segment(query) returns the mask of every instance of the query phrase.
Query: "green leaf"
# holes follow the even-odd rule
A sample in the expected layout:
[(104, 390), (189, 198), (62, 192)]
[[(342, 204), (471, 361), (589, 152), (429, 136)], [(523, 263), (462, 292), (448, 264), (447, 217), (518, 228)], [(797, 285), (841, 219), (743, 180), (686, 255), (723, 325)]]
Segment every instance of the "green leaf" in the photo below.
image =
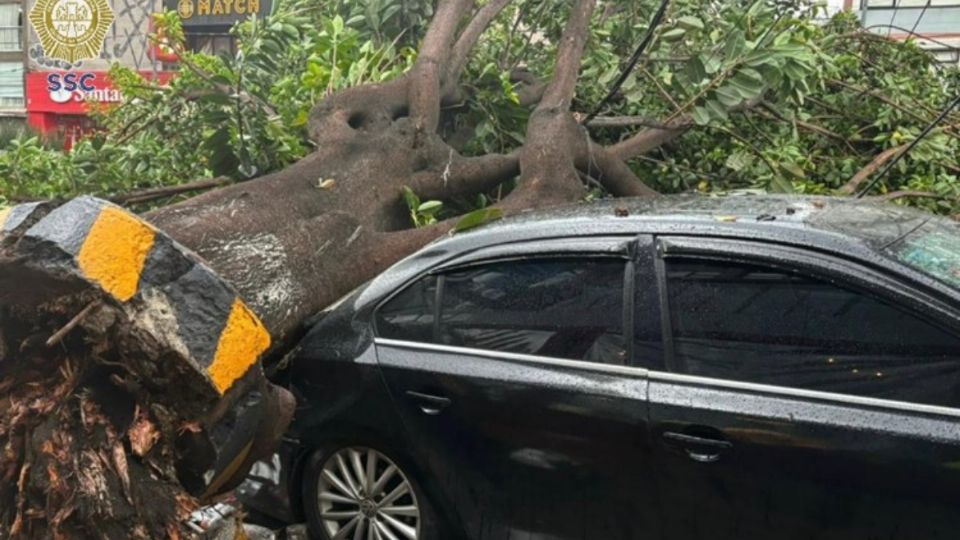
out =
[(686, 33), (686, 29), (682, 28), (674, 28), (663, 33), (661, 36), (662, 39), (667, 42), (672, 42), (677, 41), (683, 38)]
[(739, 172), (750, 166), (753, 162), (753, 156), (746, 152), (739, 152), (739, 151), (730, 154), (725, 162), (725, 166), (730, 169)]
[(707, 75), (705, 67), (703, 63), (699, 57), (693, 57), (686, 63), (685, 72), (689, 80), (689, 82), (695, 85), (700, 84), (703, 80), (707, 78)]
[(743, 98), (737, 90), (728, 85), (726, 85), (719, 88), (715, 91), (716, 96), (723, 105), (728, 108), (732, 108), (739, 105), (743, 102)]
[(782, 162), (778, 165), (785, 171), (796, 178), (801, 179), (805, 178), (805, 172), (802, 168), (797, 165), (793, 163), (787, 162)]
[(745, 58), (744, 63), (748, 66), (755, 67), (777, 62), (777, 57), (768, 51), (758, 51), (752, 53)]
[(709, 110), (711, 117), (719, 119), (725, 121), (729, 119), (729, 116), (726, 108), (720, 103), (717, 100), (709, 99), (704, 103), (706, 109)]
[(453, 231), (455, 233), (463, 232), (500, 219), (504, 216), (501, 209), (497, 208), (485, 208), (468, 213), (461, 218), (456, 225)]
[(433, 200), (421, 203), (417, 209), (418, 213), (431, 215), (437, 213), (442, 208), (443, 204), (441, 201)]
[(711, 114), (706, 108), (699, 106), (693, 108), (692, 114), (694, 121), (697, 125), (703, 126), (709, 124), (711, 118)]
[(678, 22), (680, 26), (688, 30), (702, 30), (704, 27), (704, 23), (698, 17), (692, 16), (686, 16), (678, 19)]
[(601, 75), (598, 81), (600, 85), (606, 85), (615, 79), (619, 75), (621, 70), (619, 66), (613, 65)]
[(784, 193), (794, 193), (795, 191), (792, 184), (786, 179), (779, 175), (774, 175), (774, 176), (772, 181), (777, 192)]
[(789, 62), (784, 65), (783, 70), (787, 77), (794, 81), (799, 81), (805, 79), (807, 76), (807, 71), (800, 67), (797, 63), (793, 62)]
[(762, 75), (757, 71), (748, 67), (746, 67), (741, 69), (738, 73), (738, 75), (752, 80), (762, 85), (764, 80)]
[(729, 80), (731, 86), (737, 90), (745, 99), (752, 99), (761, 95), (764, 89), (764, 84), (748, 76), (739, 73)]
[(728, 60), (734, 60), (740, 57), (746, 49), (746, 45), (745, 38), (742, 32), (738, 30), (730, 33), (727, 38), (724, 49), (724, 54)]
[(420, 204), (420, 200), (418, 196), (407, 186), (403, 186), (401, 190), (403, 197), (409, 209), (413, 211), (419, 208)]
[(706, 54), (700, 55), (700, 60), (704, 68), (705, 74), (712, 75), (718, 72), (723, 65), (723, 58), (716, 54), (708, 53)]

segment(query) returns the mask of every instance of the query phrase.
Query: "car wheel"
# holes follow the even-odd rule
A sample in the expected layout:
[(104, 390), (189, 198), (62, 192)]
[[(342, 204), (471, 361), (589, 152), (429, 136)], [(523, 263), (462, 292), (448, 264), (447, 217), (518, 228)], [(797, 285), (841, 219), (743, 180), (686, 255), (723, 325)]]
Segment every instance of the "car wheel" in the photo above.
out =
[(437, 521), (429, 503), (401, 457), (378, 446), (353, 441), (347, 444), (329, 444), (315, 451), (307, 464), (303, 479), (303, 507), (311, 537), (319, 540), (438, 540)]

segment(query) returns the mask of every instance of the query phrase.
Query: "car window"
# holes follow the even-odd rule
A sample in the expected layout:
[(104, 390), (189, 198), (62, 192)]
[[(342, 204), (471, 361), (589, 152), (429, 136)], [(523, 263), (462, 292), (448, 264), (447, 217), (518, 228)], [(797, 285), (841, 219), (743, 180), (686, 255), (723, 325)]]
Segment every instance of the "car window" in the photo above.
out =
[(377, 311), (376, 326), (378, 335), (387, 338), (420, 342), (433, 342), (435, 334), (435, 311), (437, 291), (437, 276), (427, 276), (402, 291), (384, 305)]
[(668, 296), (676, 365), (688, 374), (946, 406), (960, 406), (960, 339), (923, 320), (888, 303), (832, 283), (768, 267), (702, 260), (667, 260)]
[(626, 364), (622, 323), (625, 261), (620, 259), (550, 259), (506, 261), (450, 272), (442, 276), (439, 334), (441, 344), (614, 364)]
[[(379, 335), (388, 338), (614, 364), (626, 364), (626, 352), (622, 325), (625, 260), (612, 258), (592, 259), (551, 258), (491, 263), (427, 277), (406, 288), (377, 311), (377, 330)], [(438, 286), (440, 290), (440, 304), (437, 308)], [(439, 312), (439, 324), (435, 324), (435, 314)]]

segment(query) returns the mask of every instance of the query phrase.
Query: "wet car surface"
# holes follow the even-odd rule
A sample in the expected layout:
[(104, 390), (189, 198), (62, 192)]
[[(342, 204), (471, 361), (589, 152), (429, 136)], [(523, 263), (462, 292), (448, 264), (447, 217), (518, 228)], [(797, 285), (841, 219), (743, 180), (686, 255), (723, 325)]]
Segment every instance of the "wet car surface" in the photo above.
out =
[(430, 244), (326, 311), (298, 347), (282, 376), (299, 401), (297, 416), (273, 475), (285, 504), (264, 505), (262, 496), (249, 499), (259, 510), (306, 518), (317, 538), (620, 539), (955, 538), (960, 524), (960, 250), (960, 224), (897, 206), (828, 198), (743, 196), (722, 198), (690, 197), (606, 201), (523, 215)]

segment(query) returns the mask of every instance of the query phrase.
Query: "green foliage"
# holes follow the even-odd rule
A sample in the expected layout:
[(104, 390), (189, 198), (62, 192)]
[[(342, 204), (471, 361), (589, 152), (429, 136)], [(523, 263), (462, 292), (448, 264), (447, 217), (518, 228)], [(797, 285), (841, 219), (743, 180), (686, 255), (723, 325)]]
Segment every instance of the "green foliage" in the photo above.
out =
[(454, 233), (463, 232), (503, 218), (503, 212), (500, 208), (490, 208), (482, 208), (466, 214), (458, 221), (454, 228)]
[(420, 197), (416, 194), (408, 187), (404, 186), (402, 189), (402, 194), (405, 202), (409, 210), (412, 223), (417, 227), (421, 227), (427, 225), (435, 224), (439, 214), (443, 208), (443, 203), (437, 200), (421, 201)]

